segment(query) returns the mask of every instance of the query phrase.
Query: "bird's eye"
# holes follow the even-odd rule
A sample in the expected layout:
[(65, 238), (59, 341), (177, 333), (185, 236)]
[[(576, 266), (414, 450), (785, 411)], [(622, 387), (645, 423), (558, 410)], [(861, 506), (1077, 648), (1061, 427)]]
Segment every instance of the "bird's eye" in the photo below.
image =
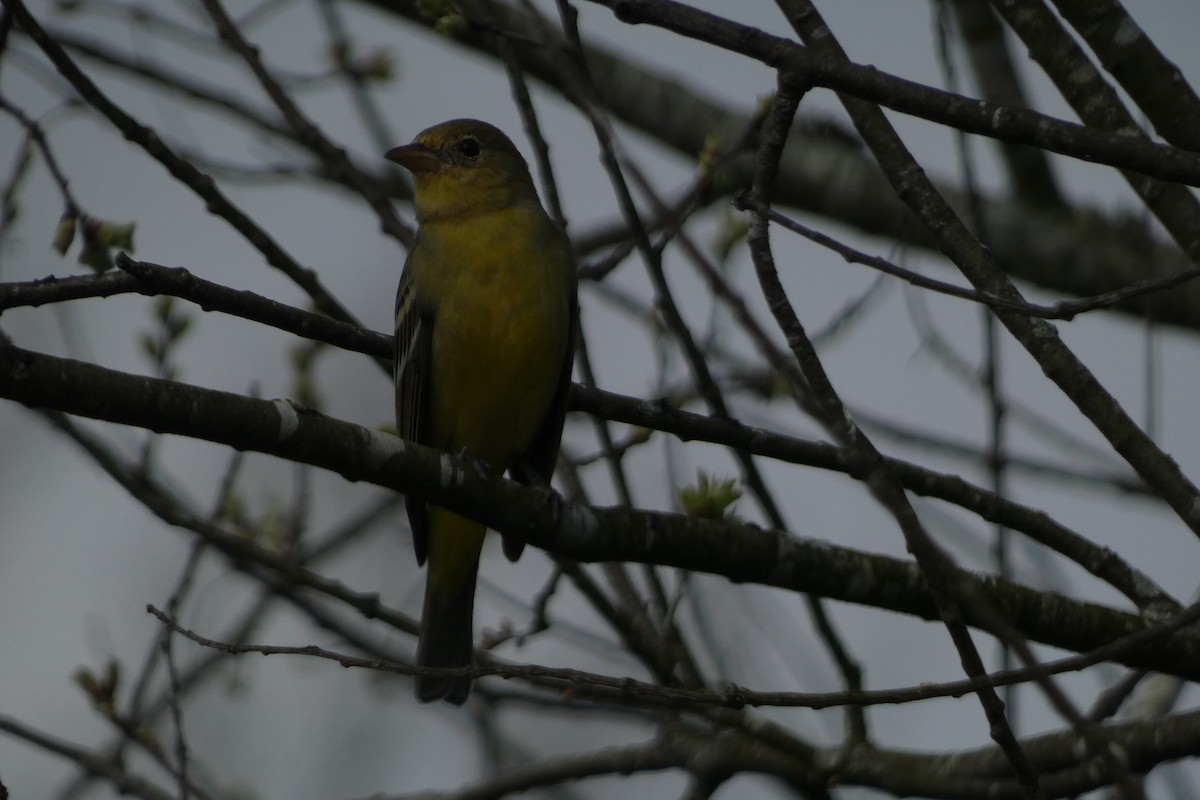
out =
[(476, 138), (469, 136), (462, 139), (457, 145), (458, 152), (465, 157), (473, 159), (480, 154), (480, 144)]

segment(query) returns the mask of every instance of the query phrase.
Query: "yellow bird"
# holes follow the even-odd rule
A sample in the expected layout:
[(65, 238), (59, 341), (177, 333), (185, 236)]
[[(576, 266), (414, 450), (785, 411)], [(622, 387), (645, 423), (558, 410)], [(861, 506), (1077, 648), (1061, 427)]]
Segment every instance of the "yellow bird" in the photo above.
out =
[[(496, 472), (506, 471), (523, 483), (548, 485), (557, 458), (570, 382), (577, 317), (576, 277), (570, 245), (563, 229), (543, 211), (527, 165), (513, 143), (499, 130), (484, 122), (466, 119), (449, 121), (421, 132), (411, 144), (393, 148), (385, 156), (412, 171), (418, 235), (406, 262), (396, 298), (394, 366), (397, 425), (401, 437), (447, 451), (468, 453)], [(429, 563), (416, 664), (428, 667), (461, 668), (472, 664), (474, 591), (485, 526), (409, 495), (406, 502), (418, 564)], [(470, 692), (470, 677), (421, 675), (416, 679), (416, 695), (422, 703), (442, 699), (461, 706)], [(519, 557), (524, 543), (505, 537), (502, 548), (511, 561)]]

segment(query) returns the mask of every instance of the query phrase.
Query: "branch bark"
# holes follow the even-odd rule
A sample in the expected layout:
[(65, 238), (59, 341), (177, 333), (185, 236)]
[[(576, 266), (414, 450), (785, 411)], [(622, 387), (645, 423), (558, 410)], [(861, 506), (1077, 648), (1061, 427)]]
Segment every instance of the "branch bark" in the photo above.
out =
[[(931, 620), (938, 616), (922, 577), (912, 563), (742, 524), (624, 508), (583, 507), (567, 503), (552, 492), (482, 475), (467, 461), (278, 400), (260, 400), (159, 379), (132, 375), (0, 344), (0, 396), (36, 407), (212, 441), (238, 449), (260, 452), (333, 471), (352, 481), (364, 481), (400, 491), (411, 491), (560, 556), (582, 562), (627, 561), (671, 566), (886, 609)], [(1076, 652), (1087, 651), (1148, 627), (1138, 615), (1035, 590), (990, 576), (968, 575), (970, 586), (1027, 638)], [(1127, 666), (1171, 673), (1192, 680), (1200, 679), (1200, 633), (1182, 632), (1116, 659)], [(977, 627), (982, 623), (967, 609), (967, 623)]]

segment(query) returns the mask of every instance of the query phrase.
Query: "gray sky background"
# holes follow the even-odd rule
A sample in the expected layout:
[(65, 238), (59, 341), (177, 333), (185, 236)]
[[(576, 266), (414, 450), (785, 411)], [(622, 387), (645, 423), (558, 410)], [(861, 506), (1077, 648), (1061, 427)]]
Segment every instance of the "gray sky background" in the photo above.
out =
[[(131, 678), (160, 628), (142, 609), (166, 603), (187, 554), (189, 539), (159, 523), (32, 412), (5, 401), (0, 410), (0, 714), (27, 721), (50, 734), (87, 743), (106, 741), (110, 733), (69, 678), (76, 668), (118, 657)], [(407, 682), (359, 674), (313, 660), (241, 658), (187, 706), (185, 721), (195, 765), (217, 786), (259, 797), (329, 798), (455, 787), (477, 776), (483, 764), (473, 727), (463, 711), (415, 705)], [(85, 209), (106, 219), (137, 221), (136, 256), (298, 305), (304, 298), (185, 189), (95, 117), (58, 112), (49, 137)], [(975, 443), (983, 441), (986, 407), (922, 343), (912, 320), (912, 305), (923, 305), (936, 328), (972, 364), (980, 363), (982, 329), (978, 307), (888, 284), (865, 319), (821, 347), (826, 366), (846, 401), (859, 411)], [(387, 330), (403, 253), (359, 203), (291, 182), (252, 185), (222, 180), (220, 185), (370, 327)], [(382, 93), (382, 107), (398, 144), (430, 124), (461, 115), (485, 118), (510, 132), (529, 155), (503, 72), (493, 63), (347, 2), (345, 17), (361, 48), (386, 47), (396, 59), (398, 77)], [(800, 600), (782, 593), (697, 577), (708, 628), (719, 632), (721, 667), (732, 679), (760, 689), (833, 690), (839, 678), (812, 637)], [(1014, 477), (1013, 496), (1111, 547), (1184, 601), (1197, 589), (1197, 541), (1171, 513), (1144, 500)], [(21, 345), (137, 373), (150, 369), (135, 341), (151, 324), (147, 299), (131, 296), (4, 313), (0, 326)], [(601, 6), (579, 5), (581, 32), (744, 110), (773, 89), (773, 75), (758, 64), (646, 27), (624, 27)], [(182, 380), (206, 387), (279, 398), (291, 393), (287, 337), (229, 317), (212, 318), (186, 306), (198, 324), (179, 352)], [(875, 552), (903, 555), (901, 535), (857, 483), (815, 470), (771, 465), (766, 473), (797, 533)], [(919, 81), (942, 85), (929, 4), (912, 0), (857, 0), (817, 4), (853, 59)], [(862, 608), (832, 607), (875, 689), (961, 677), (944, 629)], [(583, 318), (601, 387), (653, 398), (686, 374), (675, 348), (664, 348), (591, 287), (584, 287)], [(536, 87), (535, 97), (573, 233), (618, 218), (590, 129), (555, 97)], [(218, 162), (245, 164), (288, 159), (216, 118), (99, 71), (102, 88), (171, 142)], [(1196, 337), (1158, 328), (1149, 347), (1156, 357), (1155, 433), (1194, 481), (1200, 477), (1200, 428), (1194, 421), (1200, 386)], [(1138, 420), (1146, 417), (1146, 332), (1140, 321), (1101, 313), (1058, 326), (1067, 342)], [(874, 282), (875, 274), (775, 231), (776, 257), (797, 311), (810, 331), (819, 331)], [(410, 613), (419, 613), (421, 580), (398, 514), (329, 570), (335, 577)], [(978, 702), (943, 700), (871, 711), (872, 731), (883, 744), (926, 750), (989, 742)], [(162, 59), (264, 104), (238, 64), (163, 44), (109, 13), (58, 14), (47, 1), (28, 4), (39, 18)], [(48, 248), (62, 203), (40, 164), (22, 197), (22, 220), (0, 251), (0, 281), (78, 273)], [(615, 674), (640, 674), (578, 597), (567, 591), (554, 611), (571, 629), (502, 656)], [(720, 448), (660, 440), (628, 462), (640, 507), (673, 508), (673, 485), (693, 481), (698, 468), (733, 476), (736, 468)], [(331, 352), (320, 364), (324, 411), (372, 427), (392, 416), (391, 384), (367, 358)], [(551, 713), (537, 719), (508, 715), (507, 731), (531, 753), (569, 752), (646, 738), (623, 721)], [(521, 619), (550, 568), (537, 551), (510, 566), (494, 547), (485, 557), (476, 627)], [(305, 74), (320, 64), (325, 39), (313, 3), (294, 3), (250, 32), (274, 68)], [(1200, 5), (1182, 0), (1132, 0), (1124, 4), (1195, 86), (1200, 80)], [(1099, 447), (1102, 441), (1017, 346), (1003, 342), (1004, 392)], [(218, 637), (258, 590), (214, 563), (203, 570), (183, 622), (202, 633)], [(171, 438), (160, 453), (177, 489), (207, 510), (229, 458), (221, 447)], [(14, 798), (53, 797), (75, 773), (60, 761), (0, 736), (0, 774)], [(0, 89), (33, 116), (58, 106), (57, 82), (28, 41), (17, 37)], [(1107, 209), (1137, 209), (1136, 199), (1111, 170), (1056, 158), (1055, 167), (1071, 197)], [(304, 108), (366, 164), (380, 158), (341, 90), (303, 94)], [(380, 491), (315, 472), (311, 532), (317, 536), (380, 496)], [(713, 331), (734, 353), (752, 351), (679, 259), (667, 266), (695, 329)], [(989, 532), (975, 519), (919, 501), (925, 523), (970, 566), (985, 567)], [(1118, 605), (1116, 594), (1064, 564), (1031, 559), (1017, 549), (1023, 581)], [(952, 132), (892, 114), (907, 143), (930, 173), (956, 175)], [(296, 477), (292, 466), (252, 454), (243, 493), (257, 510), (289, 501)], [(620, 143), (668, 193), (687, 184), (695, 165), (621, 128)], [(638, 776), (631, 784), (609, 778), (576, 787), (579, 797), (678, 797), (678, 777)], [(943, 279), (957, 280), (940, 260), (803, 219), (853, 243)], [(763, 712), (819, 741), (836, 742), (842, 718), (834, 711)], [(782, 403), (737, 407), (745, 421), (810, 436), (816, 426)], [(337, 644), (291, 615), (277, 615), (255, 640), (274, 644)], [(982, 480), (981, 473), (947, 457), (878, 437), (885, 451)], [(1063, 460), (1062, 448), (1015, 424), (1009, 441), (1020, 454)], [(779, 11), (766, 2), (740, 4), (739, 20), (787, 36)], [(1029, 692), (1019, 714), (1021, 734), (1061, 726)], [(1041, 75), (1027, 74), (1039, 110), (1074, 120)], [(648, 303), (651, 294), (641, 266), (633, 259), (612, 283)], [(575, 455), (596, 449), (588, 421), (571, 420), (564, 445)], [(845, 121), (832, 93), (815, 90), (800, 112)], [(1001, 186), (990, 144), (972, 140), (986, 188)], [(748, 298), (757, 296), (744, 245), (729, 268)], [(602, 505), (616, 499), (601, 467), (588, 473), (588, 488)], [(88, 424), (135, 454), (142, 432)], [(699, 238), (717, 234), (726, 209), (706, 213)], [(1097, 687), (1091, 675), (1067, 683), (1085, 701)], [(734, 798), (758, 783), (745, 778), (717, 795)], [(20, 131), (2, 116), (0, 141), (11, 142)], [(739, 511), (755, 519), (753, 503), (743, 499)], [(735, 4), (700, 3), (720, 14)]]

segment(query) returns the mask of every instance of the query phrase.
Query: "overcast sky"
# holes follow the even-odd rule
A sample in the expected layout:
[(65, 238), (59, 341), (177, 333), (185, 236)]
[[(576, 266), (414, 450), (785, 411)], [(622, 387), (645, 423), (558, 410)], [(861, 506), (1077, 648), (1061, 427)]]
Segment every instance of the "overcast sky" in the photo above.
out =
[[(107, 742), (110, 732), (70, 680), (75, 669), (119, 658), (131, 679), (160, 628), (143, 607), (167, 602), (192, 541), (153, 518), (32, 411), (0, 401), (0, 713), (76, 742)], [(469, 715), (443, 707), (417, 707), (405, 680), (371, 679), (319, 661), (275, 658), (232, 662), (186, 709), (189, 740), (201, 777), (250, 796), (305, 800), (455, 787), (478, 775), (483, 763)], [(187, 191), (97, 117), (61, 110), (62, 86), (24, 36), (6, 53), (0, 92), (33, 116), (47, 115), (50, 140), (80, 202), (97, 217), (137, 223), (135, 255), (300, 306), (305, 298)], [(980, 364), (982, 323), (976, 306), (884, 283), (865, 317), (821, 346), (826, 367), (851, 408), (963, 441), (983, 442), (986, 407), (922, 342), (914, 316), (921, 309), (962, 357)], [(359, 201), (292, 182), (220, 181), (224, 189), (370, 328), (387, 330), (403, 252)], [(387, 47), (398, 76), (382, 93), (382, 108), (397, 145), (437, 121), (460, 116), (482, 117), (509, 131), (530, 156), (503, 72), (496, 64), (346, 2), (345, 21), (362, 48)], [(1151, 336), (1138, 320), (1099, 313), (1059, 327), (1065, 340), (1137, 419), (1147, 419), (1147, 353), (1153, 353), (1157, 392), (1151, 395), (1155, 436), (1194, 480), (1200, 479), (1196, 337), (1160, 327)], [(797, 597), (702, 578), (711, 627), (720, 631), (730, 678), (763, 689), (835, 690), (840, 680), (812, 636)], [(1013, 495), (1115, 550), (1184, 601), (1196, 591), (1197, 541), (1173, 515), (1147, 501), (1017, 476)], [(137, 338), (152, 325), (147, 299), (132, 296), (5, 312), (0, 326), (18, 345), (134, 372), (151, 371)], [(580, 32), (746, 110), (774, 88), (772, 73), (760, 65), (650, 28), (621, 26), (604, 7), (582, 3)], [(178, 353), (183, 381), (271, 398), (290, 395), (289, 337), (229, 317), (210, 318), (188, 307), (197, 325)], [(916, 80), (944, 86), (929, 3), (914, 0), (845, 0), (818, 4), (852, 59)], [(772, 464), (766, 472), (798, 534), (901, 557), (901, 535), (857, 483), (818, 471)], [(962, 677), (944, 630), (867, 608), (832, 607), (875, 688)], [(674, 347), (663, 348), (594, 287), (583, 287), (583, 320), (601, 387), (654, 398), (687, 374)], [(174, 144), (215, 164), (278, 163), (290, 158), (228, 123), (105, 72), (100, 86)], [(556, 97), (534, 87), (573, 234), (619, 218), (589, 127)], [(792, 300), (809, 331), (820, 331), (875, 283), (875, 274), (776, 232), (776, 253)], [(108, 12), (55, 13), (50, 2), (28, 3), (39, 18), (222, 84), (266, 107), (239, 67), (155, 38)], [(410, 613), (419, 613), (421, 581), (398, 512), (329, 573)], [(62, 203), (39, 162), (21, 197), (21, 219), (0, 248), (0, 281), (79, 273), (48, 247)], [(919, 749), (989, 743), (979, 703), (969, 699), (872, 710), (873, 732), (882, 744)], [(577, 629), (503, 656), (617, 674), (641, 674), (579, 599), (567, 591), (557, 609)], [(320, 391), (326, 412), (370, 427), (391, 419), (391, 382), (363, 356), (333, 352), (320, 361)], [(672, 509), (674, 484), (693, 480), (698, 468), (735, 476), (734, 462), (716, 447), (659, 443), (629, 458), (639, 506)], [(550, 571), (537, 551), (510, 566), (494, 547), (485, 558), (476, 628), (525, 619), (529, 599)], [(285, 73), (312, 73), (323, 51), (324, 35), (312, 3), (291, 3), (250, 31), (270, 64)], [(1124, 4), (1195, 86), (1200, 80), (1200, 5), (1186, 0), (1139, 0)], [(559, 716), (505, 719), (510, 733), (532, 753), (581, 751), (600, 743), (639, 740), (626, 723)], [(1103, 442), (1015, 344), (1003, 341), (1004, 392), (1095, 446)], [(218, 637), (258, 591), (215, 561), (202, 572), (184, 618), (191, 628)], [(213, 445), (172, 439), (160, 451), (175, 489), (206, 511), (230, 456)], [(0, 735), (0, 776), (15, 798), (53, 797), (75, 773), (61, 761)], [(304, 92), (304, 108), (365, 164), (381, 156), (340, 89)], [(1137, 209), (1136, 200), (1113, 171), (1057, 158), (1054, 165), (1071, 197), (1110, 211)], [(313, 472), (312, 534), (318, 537), (383, 493)], [(930, 503), (917, 503), (928, 526), (971, 567), (986, 567), (988, 532), (978, 521)], [(290, 502), (296, 479), (292, 465), (251, 455), (243, 493), (258, 512)], [(621, 131), (620, 142), (669, 195), (688, 183), (695, 165), (634, 132)], [(891, 114), (927, 171), (951, 179), (958, 171), (951, 133)], [(1024, 581), (1118, 606), (1116, 594), (1060, 564), (1031, 559), (1016, 555)], [(731, 329), (681, 262), (670, 260), (689, 322), (722, 336)], [(828, 232), (945, 280), (957, 277), (940, 260), (842, 230), (825, 222)], [(736, 410), (746, 421), (812, 437), (818, 429), (783, 403), (769, 408), (746, 401)], [(838, 740), (839, 712), (763, 712), (824, 744)], [(275, 644), (338, 644), (292, 615), (281, 614), (255, 640)], [(1008, 434), (1015, 452), (1043, 458), (1077, 458), (1036, 432), (1014, 423)], [(937, 453), (879, 436), (883, 449), (983, 481), (983, 473)], [(778, 11), (765, 2), (740, 4), (738, 20), (790, 36)], [(832, 93), (817, 90), (804, 99), (801, 113), (847, 124)], [(611, 281), (646, 304), (652, 296), (642, 268), (631, 261)], [(640, 776), (633, 782), (640, 797), (678, 796), (679, 776)], [(1062, 726), (1035, 698), (1021, 707), (1022, 734)], [(1038, 110), (1074, 119), (1042, 77), (1029, 74)], [(575, 456), (596, 449), (590, 424), (572, 419), (564, 445)], [(611, 778), (579, 786), (579, 797), (629, 797), (631, 787)], [(133, 455), (144, 441), (141, 431), (88, 424)], [(0, 175), (9, 171), (18, 127), (0, 118)], [(973, 141), (985, 187), (1001, 187), (992, 149)], [(743, 247), (729, 265), (734, 281), (754, 299), (753, 275)], [(615, 503), (615, 494), (599, 467), (587, 476), (596, 503)], [(696, 228), (702, 242), (719, 233), (726, 211), (717, 207)], [(1072, 686), (1085, 703), (1097, 686), (1092, 674)], [(740, 336), (724, 341), (735, 353), (752, 351)], [(757, 520), (754, 504), (743, 499), (739, 512)], [(404, 652), (411, 642), (379, 632)], [(976, 93), (960, 63), (965, 93)], [(737, 4), (708, 2), (718, 14)]]

